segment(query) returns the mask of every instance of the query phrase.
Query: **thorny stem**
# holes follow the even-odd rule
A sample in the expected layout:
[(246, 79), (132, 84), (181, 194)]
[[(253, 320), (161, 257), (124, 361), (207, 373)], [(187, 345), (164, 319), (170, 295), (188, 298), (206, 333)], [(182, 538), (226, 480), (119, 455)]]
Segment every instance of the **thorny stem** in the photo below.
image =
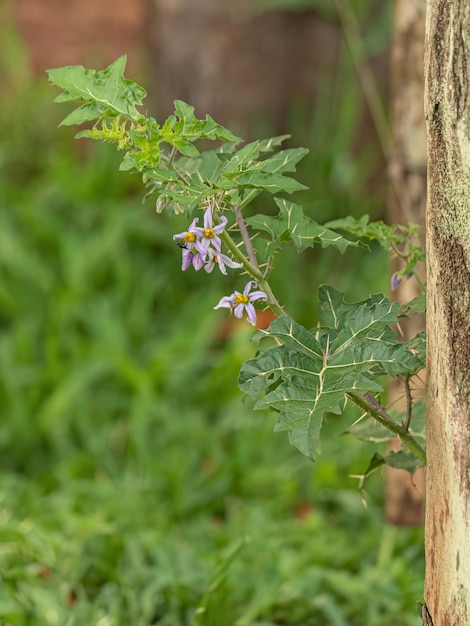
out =
[(425, 451), (413, 437), (409, 433), (405, 427), (398, 424), (391, 418), (382, 406), (378, 403), (370, 392), (367, 393), (363, 396), (354, 392), (350, 392), (346, 394), (352, 401), (364, 411), (392, 432), (398, 435), (403, 444), (416, 456), (423, 466), (426, 466), (426, 455)]
[(237, 205), (232, 205), (233, 209), (236, 219), (238, 227), (240, 231), (241, 235), (243, 241), (250, 261), (253, 266), (259, 269), (259, 267), (255, 253), (241, 212)]
[(412, 399), (410, 385), (410, 377), (406, 376), (404, 381), (405, 385), (405, 389), (407, 404), (406, 418), (403, 425), (408, 433), (412, 416)]

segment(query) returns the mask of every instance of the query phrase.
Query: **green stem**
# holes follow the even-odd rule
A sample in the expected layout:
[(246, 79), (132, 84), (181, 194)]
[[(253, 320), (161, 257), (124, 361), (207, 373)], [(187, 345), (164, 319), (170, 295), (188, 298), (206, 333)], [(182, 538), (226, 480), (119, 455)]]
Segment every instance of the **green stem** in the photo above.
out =
[(407, 431), (404, 427), (394, 422), (382, 407), (375, 402), (371, 403), (367, 397), (354, 392), (349, 392), (347, 395), (353, 402), (368, 414), (392, 432), (399, 436), (403, 444), (416, 456), (423, 466), (426, 466), (426, 455), (425, 451), (413, 437)]

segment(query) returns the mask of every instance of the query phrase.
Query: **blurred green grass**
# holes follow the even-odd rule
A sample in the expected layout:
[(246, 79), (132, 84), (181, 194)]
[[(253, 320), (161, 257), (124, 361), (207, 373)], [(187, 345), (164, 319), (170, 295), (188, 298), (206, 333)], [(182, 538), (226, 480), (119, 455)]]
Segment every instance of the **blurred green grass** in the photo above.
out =
[[(185, 219), (155, 215), (151, 203), (141, 206), (139, 180), (117, 172), (119, 159), (108, 146), (74, 145), (70, 132), (55, 128), (63, 113), (50, 103), (54, 95), (44, 82), (25, 78), (3, 90), (0, 117), (0, 621), (11, 626), (226, 626), (406, 626), (418, 623), (415, 602), (422, 597), (422, 529), (393, 529), (382, 521), (383, 487), (380, 475), (370, 478), (368, 509), (363, 506), (353, 475), (363, 472), (372, 449), (340, 434), (355, 416), (327, 419), (321, 454), (314, 465), (290, 448), (284, 435), (272, 433), (275, 415), (254, 412), (235, 386), (240, 364), (254, 353), (251, 327), (239, 324), (227, 338), (222, 314), (211, 309), (228, 287), (222, 277), (180, 272), (180, 253), (171, 236), (184, 228)], [(276, 267), (274, 279), (291, 312), (306, 324), (313, 325), (316, 286), (327, 281), (359, 298), (387, 287), (387, 259), (375, 250), (341, 257), (318, 251), (301, 257), (289, 254)], [(332, 151), (326, 130), (301, 174), (311, 187), (305, 206), (327, 211), (327, 220), (352, 207), (359, 213), (371, 209), (370, 195), (347, 181), (364, 180), (363, 161), (352, 162), (349, 153), (355, 115), (342, 111), (345, 123)], [(339, 182), (348, 161), (348, 179)]]

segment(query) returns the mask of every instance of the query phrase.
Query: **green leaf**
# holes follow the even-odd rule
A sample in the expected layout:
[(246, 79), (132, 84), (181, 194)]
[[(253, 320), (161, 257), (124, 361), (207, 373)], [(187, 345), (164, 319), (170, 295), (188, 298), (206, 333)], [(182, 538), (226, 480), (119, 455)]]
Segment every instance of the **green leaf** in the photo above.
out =
[(375, 453), (371, 459), (364, 473), (361, 477), (359, 488), (363, 489), (366, 478), (383, 465), (387, 465), (395, 469), (401, 469), (407, 471), (411, 474), (414, 474), (418, 468), (422, 466), (418, 459), (410, 452), (399, 450), (400, 451), (392, 452), (385, 456)]
[(342, 253), (350, 246), (358, 246), (358, 242), (352, 242), (331, 230), (319, 224), (304, 214), (301, 206), (280, 198), (274, 198), (280, 210), (276, 217), (259, 214), (245, 220), (254, 229), (263, 231), (269, 234), (273, 241), (285, 241), (292, 240), (299, 252), (318, 243), (323, 247), (334, 246)]
[(236, 186), (248, 188), (254, 188), (263, 191), (267, 191), (274, 194), (282, 192), (291, 193), (298, 191), (307, 189), (307, 187), (293, 178), (285, 177), (280, 174), (261, 171), (255, 171), (249, 170), (245, 172), (225, 174), (222, 172), (217, 184), (221, 189), (230, 189)]
[(413, 453), (406, 451), (400, 450), (395, 452), (392, 452), (384, 457), (384, 460), (386, 464), (395, 469), (400, 469), (408, 471), (410, 474), (414, 474), (418, 468), (422, 466), (420, 462)]
[(415, 374), (426, 366), (426, 331), (421, 331), (412, 339), (406, 343), (407, 349), (413, 352), (417, 361), (415, 368), (409, 372), (410, 376)]
[(62, 125), (80, 124), (101, 117), (113, 117), (120, 116), (133, 121), (140, 121), (144, 116), (137, 111), (136, 106), (141, 105), (146, 95), (146, 91), (133, 81), (124, 79), (123, 74), (126, 63), (126, 56), (122, 56), (103, 71), (87, 70), (82, 66), (69, 66), (61, 68), (48, 70), (49, 80), (54, 84), (63, 89), (63, 93), (56, 97), (55, 102), (76, 101), (86, 103), (77, 109), (63, 120)]
[(349, 434), (360, 440), (375, 443), (377, 444), (386, 442), (397, 436), (384, 426), (371, 417), (364, 416), (363, 418), (357, 421), (345, 431), (345, 434)]
[[(290, 441), (306, 455), (313, 459), (323, 418), (325, 413), (340, 413), (349, 392), (362, 394), (381, 390), (381, 386), (375, 380), (377, 374), (388, 373), (395, 376), (404, 373), (416, 364), (416, 357), (408, 351), (406, 345), (399, 343), (389, 324), (396, 323), (399, 304), (390, 302), (385, 296), (376, 295), (361, 303), (351, 304), (345, 302), (343, 294), (332, 288), (324, 286), (319, 290), (319, 308), (324, 326), (310, 331), (287, 317), (281, 317), (273, 322), (268, 329), (259, 332), (254, 338), (254, 342), (262, 342), (260, 353), (253, 359), (244, 363), (240, 373), (239, 382), (241, 389), (256, 399), (255, 409), (270, 407), (280, 412), (276, 430), (289, 430)], [(263, 349), (266, 338), (274, 339), (277, 345)]]
[(378, 240), (384, 248), (389, 249), (392, 244), (401, 244), (404, 240), (404, 236), (398, 232), (397, 227), (386, 225), (383, 221), (369, 222), (369, 216), (365, 215), (358, 219), (350, 216), (328, 222), (326, 226), (336, 229), (346, 231), (359, 237), (371, 240)]
[[(388, 225), (381, 221), (369, 222), (369, 216), (365, 215), (358, 219), (351, 216), (331, 221), (326, 224), (328, 227), (340, 230), (344, 230), (360, 238), (371, 240), (377, 240), (383, 249), (389, 250), (398, 245), (403, 244), (414, 236), (420, 228), (418, 224), (398, 225)], [(424, 251), (422, 247), (418, 246), (412, 246), (412, 258), (405, 270), (405, 273), (412, 272), (417, 261), (424, 260)]]
[(163, 125), (160, 131), (161, 136), (164, 141), (177, 148), (181, 154), (191, 157), (195, 157), (199, 156), (199, 151), (192, 144), (199, 139), (220, 140), (231, 142), (239, 142), (241, 139), (232, 134), (229, 130), (218, 124), (208, 115), (205, 120), (198, 120), (195, 116), (194, 111), (194, 107), (180, 100), (175, 100), (174, 104), (175, 108), (175, 113), (168, 118)]
[(416, 314), (422, 314), (426, 312), (426, 295), (421, 295), (416, 297), (407, 303), (402, 305), (400, 312), (400, 317), (410, 317)]

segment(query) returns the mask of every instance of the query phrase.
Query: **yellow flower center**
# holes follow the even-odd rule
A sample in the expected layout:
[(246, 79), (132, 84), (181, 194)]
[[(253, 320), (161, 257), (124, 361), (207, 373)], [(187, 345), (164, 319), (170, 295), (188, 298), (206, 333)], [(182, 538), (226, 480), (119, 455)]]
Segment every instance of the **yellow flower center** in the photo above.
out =
[(194, 233), (188, 232), (183, 236), (183, 241), (187, 243), (193, 243), (196, 239), (196, 237)]
[(237, 294), (235, 297), (235, 303), (238, 304), (247, 304), (249, 301), (249, 299), (247, 295), (243, 294)]
[(213, 229), (209, 228), (206, 228), (204, 231), (204, 237), (208, 239), (213, 239), (211, 238), (215, 237), (215, 233)]

